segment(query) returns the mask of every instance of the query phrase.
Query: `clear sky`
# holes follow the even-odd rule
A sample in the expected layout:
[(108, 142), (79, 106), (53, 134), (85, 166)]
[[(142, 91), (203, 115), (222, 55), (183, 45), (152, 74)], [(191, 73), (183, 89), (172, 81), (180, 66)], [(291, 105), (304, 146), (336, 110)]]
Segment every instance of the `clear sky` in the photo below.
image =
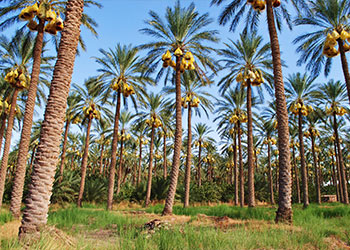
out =
[[(142, 34), (139, 30), (146, 27), (145, 20), (149, 19), (149, 11), (153, 10), (163, 17), (167, 6), (174, 6), (175, 0), (102, 0), (103, 9), (94, 8), (85, 9), (91, 17), (96, 20), (99, 26), (97, 29), (98, 33), (98, 38), (94, 37), (90, 32), (82, 28), (82, 34), (87, 46), (87, 52), (83, 52), (76, 59), (75, 67), (72, 82), (80, 84), (89, 77), (97, 74), (97, 70), (99, 66), (92, 57), (102, 55), (97, 51), (101, 48), (107, 50), (114, 47), (117, 43), (139, 45), (153, 40), (147, 35)], [(295, 27), (291, 32), (286, 26), (279, 35), (282, 57), (288, 67), (283, 69), (283, 73), (285, 77), (292, 73), (300, 72), (304, 73), (304, 67), (296, 67), (296, 62), (299, 56), (296, 52), (296, 46), (291, 43), (297, 36), (305, 32), (306, 28)], [(194, 2), (199, 13), (203, 14), (207, 12), (214, 21), (209, 27), (211, 29), (217, 29), (220, 33), (221, 42), (213, 46), (216, 48), (223, 48), (223, 42), (227, 42), (228, 39), (237, 40), (239, 36), (240, 28), (234, 33), (228, 31), (228, 26), (223, 27), (218, 24), (217, 19), (223, 7), (210, 6), (210, 0), (181, 0), (182, 6), (187, 6), (192, 2)], [(334, 59), (333, 66), (329, 78), (344, 81), (341, 69), (339, 56)], [(269, 42), (266, 20), (266, 13), (262, 13), (259, 34), (263, 36), (265, 42)], [(212, 126), (216, 129), (212, 122), (214, 117), (212, 114), (209, 120), (205, 117), (199, 118), (195, 118), (193, 124), (197, 122), (203, 122)], [(322, 75), (315, 81), (320, 83), (327, 80)], [(217, 88), (213, 85), (211, 92), (218, 97)], [(160, 91), (164, 83), (159, 83), (158, 87), (153, 90)], [(222, 74), (215, 78), (216, 83)], [(214, 133), (213, 137), (219, 138)]]

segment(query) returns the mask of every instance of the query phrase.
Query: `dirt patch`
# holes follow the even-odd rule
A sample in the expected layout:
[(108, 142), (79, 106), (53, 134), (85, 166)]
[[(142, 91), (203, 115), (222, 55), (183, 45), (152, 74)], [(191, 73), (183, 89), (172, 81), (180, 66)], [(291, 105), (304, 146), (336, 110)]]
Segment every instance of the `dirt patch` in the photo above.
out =
[(12, 239), (17, 237), (18, 236), (19, 228), (21, 224), (21, 221), (19, 220), (14, 220), (12, 221), (7, 223), (1, 226), (0, 227), (0, 239)]
[(343, 249), (350, 250), (350, 246), (343, 241), (339, 239), (335, 236), (331, 236), (324, 239), (324, 240), (328, 247), (328, 249), (336, 250), (337, 249)]
[(176, 224), (184, 224), (190, 222), (191, 218), (190, 216), (180, 215), (172, 215), (162, 216), (158, 214), (148, 213), (147, 213), (143, 211), (121, 211), (120, 213), (130, 216), (135, 217), (142, 218), (146, 218), (147, 220), (151, 220), (158, 219), (161, 221), (167, 222), (173, 225)]

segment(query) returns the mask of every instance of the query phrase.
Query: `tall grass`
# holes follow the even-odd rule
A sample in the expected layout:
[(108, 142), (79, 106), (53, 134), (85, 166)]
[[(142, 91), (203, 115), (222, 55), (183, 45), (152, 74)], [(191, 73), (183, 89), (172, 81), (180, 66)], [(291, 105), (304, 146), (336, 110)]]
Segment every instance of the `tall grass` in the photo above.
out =
[(0, 225), (2, 225), (12, 220), (13, 219), (12, 215), (9, 211), (4, 209), (0, 209)]

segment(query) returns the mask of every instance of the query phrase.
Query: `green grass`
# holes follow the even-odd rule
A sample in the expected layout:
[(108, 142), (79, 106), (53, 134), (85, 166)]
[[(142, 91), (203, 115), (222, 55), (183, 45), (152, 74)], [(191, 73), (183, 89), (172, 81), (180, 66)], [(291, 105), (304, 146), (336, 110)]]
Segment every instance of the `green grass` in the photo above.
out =
[(12, 220), (13, 218), (11, 214), (8, 210), (2, 209), (0, 209), (0, 225), (2, 225)]
[[(192, 216), (191, 223), (174, 224), (167, 230), (160, 230), (153, 234), (147, 234), (142, 225), (150, 219), (145, 217), (131, 217), (117, 211), (110, 212), (103, 209), (98, 205), (85, 205), (82, 209), (72, 206), (49, 213), (48, 224), (60, 229), (75, 240), (75, 246), (67, 249), (159, 249), (163, 250), (172, 249), (308, 249), (330, 249), (329, 243), (325, 241), (325, 237), (334, 237), (341, 240), (346, 244), (350, 244), (350, 207), (341, 204), (320, 206), (312, 204), (305, 210), (299, 205), (293, 206), (293, 226), (275, 225), (273, 221), (275, 214), (276, 208), (270, 207), (243, 208), (226, 205), (192, 207), (184, 209), (180, 206), (174, 206), (174, 214)], [(212, 224), (191, 224), (196, 218), (198, 214), (205, 214), (209, 216), (227, 216), (234, 219), (255, 220), (246, 224), (239, 224), (226, 228), (217, 228)], [(30, 249), (48, 249), (57, 246), (54, 238), (45, 232), (39, 241), (35, 242)], [(19, 249), (23, 247), (16, 239), (1, 240), (0, 249)], [(163, 206), (157, 205), (143, 210), (154, 213), (161, 213)], [(102, 235), (96, 238), (92, 237), (100, 232), (108, 232), (108, 235)]]

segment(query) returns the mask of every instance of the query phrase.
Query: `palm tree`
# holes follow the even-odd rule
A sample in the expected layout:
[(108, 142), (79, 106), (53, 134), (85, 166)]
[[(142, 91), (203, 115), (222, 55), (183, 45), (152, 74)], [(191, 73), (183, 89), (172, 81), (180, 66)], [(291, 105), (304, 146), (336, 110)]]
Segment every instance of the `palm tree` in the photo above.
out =
[(300, 148), (299, 146), (301, 161), (302, 184), (303, 188), (303, 205), (305, 209), (309, 204), (308, 182), (308, 178), (306, 168), (305, 154), (304, 150), (303, 131), (303, 116), (306, 116), (313, 111), (313, 108), (307, 103), (311, 103), (315, 92), (316, 85), (312, 83), (314, 83), (315, 78), (308, 76), (305, 72), (302, 76), (300, 73), (290, 75), (287, 79), (288, 81), (286, 88), (286, 91), (291, 104), (290, 109), (292, 113), (298, 117), (298, 132), (299, 140)]
[(111, 116), (109, 109), (101, 106), (103, 102), (104, 97), (101, 92), (94, 91), (95, 86), (99, 84), (97, 78), (88, 78), (84, 83), (83, 88), (76, 84), (73, 84), (74, 90), (75, 95), (79, 96), (79, 102), (75, 107), (79, 116), (84, 118), (81, 124), (86, 124), (86, 129), (85, 142), (81, 164), (81, 179), (80, 186), (77, 203), (77, 207), (81, 207), (83, 196), (85, 184), (86, 172), (88, 161), (89, 153), (90, 135), (91, 127), (93, 119), (99, 120), (103, 121), (106, 114)]
[[(219, 129), (223, 128), (223, 133), (226, 133), (232, 131), (234, 142), (234, 154), (236, 154), (237, 147), (236, 146), (236, 138), (237, 136), (238, 151), (239, 173), (240, 187), (239, 185), (240, 193), (240, 206), (243, 207), (244, 205), (244, 177), (243, 160), (241, 140), (242, 132), (242, 123), (247, 122), (247, 118), (246, 114), (243, 110), (245, 104), (246, 92), (242, 89), (237, 87), (234, 89), (230, 89), (223, 95), (223, 99), (218, 101), (217, 106), (218, 106), (217, 113), (221, 114), (214, 120), (221, 119), (219, 125)], [(238, 169), (236, 165), (234, 169)], [(237, 188), (237, 183), (235, 185)]]
[(45, 118), (43, 122), (38, 146), (31, 178), (32, 181), (29, 187), (29, 194), (25, 202), (26, 206), (23, 215), (21, 226), (19, 230), (19, 236), (21, 238), (27, 234), (31, 234), (36, 233), (40, 230), (41, 226), (46, 224), (48, 210), (53, 182), (59, 154), (59, 147), (61, 135), (64, 123), (66, 104), (71, 80), (80, 32), (80, 22), (84, 4), (84, 0), (69, 0), (67, 6), (65, 28), (62, 33), (59, 49), (48, 100), (45, 112)]
[[(349, 2), (346, 0), (307, 0), (308, 11), (303, 12), (295, 21), (295, 25), (305, 25), (313, 28), (308, 32), (297, 37), (294, 41), (296, 43), (301, 43), (296, 50), (302, 54), (298, 62), (299, 65), (306, 63), (306, 67), (314, 76), (318, 76), (324, 66), (324, 74), (328, 77), (334, 57), (340, 54), (341, 63), (347, 89), (349, 103), (350, 101), (350, 76), (348, 66), (348, 64), (345, 53), (349, 50), (349, 44), (345, 41), (349, 37), (349, 19), (350, 9), (348, 8)], [(334, 47), (338, 44), (338, 50)]]
[(137, 184), (138, 186), (141, 182), (142, 164), (142, 158), (143, 146), (144, 144), (148, 144), (148, 140), (146, 139), (145, 138), (146, 126), (148, 125), (144, 122), (146, 121), (141, 121), (137, 123), (134, 123), (133, 128), (133, 134), (137, 136), (137, 141), (139, 145), (139, 152), (137, 172)]
[(260, 86), (268, 74), (263, 70), (271, 69), (272, 62), (270, 58), (271, 58), (270, 44), (262, 44), (262, 37), (253, 32), (251, 35), (240, 35), (240, 39), (236, 42), (230, 41), (232, 43), (226, 45), (225, 49), (220, 50), (219, 54), (225, 58), (221, 60), (225, 64), (223, 68), (229, 70), (229, 73), (222, 78), (217, 85), (221, 86), (220, 90), (223, 92), (236, 80), (237, 82), (242, 84), (242, 87), (247, 87), (247, 109), (248, 131), (248, 207), (255, 207), (254, 171), (254, 164), (253, 133), (252, 110), (251, 112), (252, 104), (252, 86)]
[(151, 93), (145, 95), (145, 102), (142, 103), (142, 107), (143, 111), (139, 113), (139, 119), (135, 122), (139, 122), (145, 121), (148, 126), (149, 126), (151, 135), (150, 136), (150, 145), (149, 162), (148, 177), (146, 193), (145, 206), (147, 207), (150, 203), (151, 192), (152, 182), (153, 160), (153, 156), (154, 156), (153, 152), (155, 136), (155, 130), (163, 125), (159, 115), (163, 109), (165, 105), (164, 99), (163, 99), (162, 95), (158, 94)]
[(3, 195), (9, 154), (11, 142), (12, 133), (16, 111), (17, 98), (19, 93), (27, 88), (30, 81), (28, 71), (31, 60), (31, 55), (33, 51), (34, 41), (29, 37), (22, 36), (18, 39), (15, 37), (10, 41), (4, 37), (1, 37), (0, 48), (2, 56), (1, 64), (6, 73), (4, 80), (13, 88), (9, 94), (11, 97), (8, 108), (8, 121), (5, 136), (5, 142), (1, 164), (0, 171), (0, 208), (2, 205)]
[(160, 115), (161, 116), (162, 124), (163, 147), (163, 178), (166, 179), (167, 179), (168, 175), (167, 162), (167, 156), (168, 152), (167, 147), (167, 138), (171, 138), (174, 136), (173, 131), (173, 111), (172, 113), (173, 110), (169, 108), (164, 108), (166, 109), (163, 109)]
[[(150, 69), (156, 68), (160, 61), (160, 55), (167, 51), (162, 57), (164, 66), (172, 66), (175, 71), (174, 80), (176, 92), (175, 107), (176, 120), (175, 137), (173, 159), (169, 188), (163, 212), (163, 215), (172, 214), (172, 209), (174, 201), (179, 171), (180, 159), (180, 154), (182, 143), (181, 88), (181, 74), (185, 69), (194, 70), (200, 75), (205, 82), (208, 79), (202, 74), (203, 70), (199, 68), (199, 63), (215, 71), (215, 61), (208, 56), (213, 49), (202, 44), (206, 42), (218, 42), (217, 31), (213, 30), (204, 30), (212, 21), (207, 14), (201, 15), (196, 11), (193, 3), (186, 8), (181, 8), (179, 0), (178, 0), (173, 9), (169, 7), (166, 9), (165, 22), (156, 12), (150, 11), (151, 20), (147, 20), (147, 24), (151, 27), (140, 30), (144, 33), (152, 36), (159, 40), (140, 46), (143, 48), (150, 49), (146, 62), (150, 64)], [(169, 69), (165, 78), (167, 80), (169, 75), (173, 75)], [(175, 56), (176, 62), (171, 60), (172, 52)], [(161, 69), (159, 76), (166, 70)]]
[[(278, 7), (277, 3), (281, 3), (280, 1), (270, 0), (266, 0), (266, 12), (271, 48), (272, 53), (273, 71), (275, 91), (275, 95), (277, 107), (278, 137), (279, 161), (279, 205), (275, 220), (277, 222), (283, 222), (292, 223), (291, 192), (291, 171), (290, 158), (289, 141), (288, 118), (288, 114), (286, 102), (282, 71), (282, 65), (280, 55), (279, 41), (276, 28), (275, 19), (277, 22), (278, 28), (281, 28), (281, 17), (285, 18), (288, 27), (291, 28), (290, 16), (285, 5), (285, 1), (282, 1), (281, 7), (273, 9), (273, 7)], [(262, 6), (251, 6), (256, 10), (256, 12), (251, 8), (247, 8), (248, 3), (244, 0), (234, 0), (224, 9), (219, 18), (220, 24), (224, 25), (230, 20), (232, 19), (230, 29), (233, 31), (238, 26), (239, 22), (246, 12), (246, 17), (249, 22), (245, 22), (245, 33), (251, 29), (253, 30), (257, 28), (257, 24), (262, 10), (265, 9), (265, 2), (261, 2)], [(218, 5), (222, 4), (226, 0), (212, 0), (211, 3)], [(296, 4), (303, 3), (303, 1), (293, 0)], [(260, 7), (260, 11), (255, 8)]]
[[(318, 91), (314, 94), (318, 101), (325, 106), (326, 113), (330, 116), (330, 119), (333, 118), (333, 126), (335, 141), (336, 150), (334, 151), (338, 153), (339, 166), (340, 178), (339, 178), (341, 185), (342, 197), (341, 201), (345, 204), (349, 204), (346, 175), (344, 165), (341, 146), (340, 145), (340, 141), (338, 129), (338, 125), (339, 121), (337, 120), (337, 116), (342, 116), (348, 112), (342, 106), (346, 100), (346, 87), (339, 81), (333, 82), (335, 81), (331, 80), (330, 81), (320, 86)], [(330, 104), (330, 108), (326, 107)]]
[(143, 88), (146, 81), (150, 82), (152, 81), (148, 77), (140, 76), (140, 72), (142, 71), (142, 67), (139, 63), (138, 49), (131, 45), (125, 46), (118, 44), (114, 50), (110, 49), (108, 51), (101, 49), (100, 50), (102, 57), (96, 58), (96, 62), (102, 67), (98, 71), (102, 73), (101, 78), (101, 85), (96, 85), (96, 91), (103, 92), (106, 98), (112, 98), (113, 102), (116, 101), (116, 106), (113, 131), (111, 157), (111, 161), (110, 165), (107, 204), (107, 209), (110, 210), (112, 209), (114, 189), (115, 176), (116, 156), (118, 141), (119, 124), (121, 104), (121, 97), (124, 96), (124, 103), (129, 95), (136, 107), (136, 100), (133, 94), (136, 94), (138, 99), (142, 99), (141, 97), (144, 92)]

